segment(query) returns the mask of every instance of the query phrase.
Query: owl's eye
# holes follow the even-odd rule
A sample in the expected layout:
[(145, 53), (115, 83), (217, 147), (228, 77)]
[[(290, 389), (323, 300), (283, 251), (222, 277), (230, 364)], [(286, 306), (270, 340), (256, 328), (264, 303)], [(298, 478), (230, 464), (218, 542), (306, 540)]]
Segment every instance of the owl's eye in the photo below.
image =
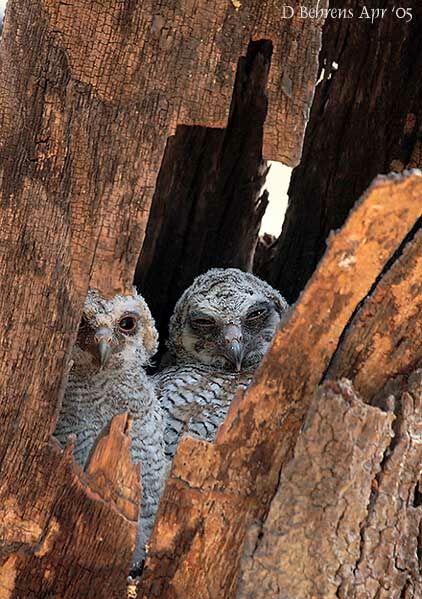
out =
[(264, 307), (251, 311), (248, 315), (247, 314), (246, 321), (252, 323), (259, 320), (263, 319), (267, 314), (268, 313), (268, 309)]
[(121, 331), (125, 333), (131, 333), (135, 331), (137, 323), (137, 319), (133, 316), (131, 315), (126, 315), (119, 321), (118, 325)]
[(214, 327), (215, 326), (215, 322), (212, 318), (204, 317), (195, 317), (191, 318), (191, 324), (193, 328), (204, 329), (210, 329)]

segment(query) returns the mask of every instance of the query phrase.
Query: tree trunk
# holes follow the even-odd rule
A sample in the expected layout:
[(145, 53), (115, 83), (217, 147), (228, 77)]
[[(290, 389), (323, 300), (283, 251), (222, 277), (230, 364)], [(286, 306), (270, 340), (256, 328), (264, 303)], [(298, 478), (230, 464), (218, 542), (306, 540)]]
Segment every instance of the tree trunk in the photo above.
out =
[[(264, 520), (278, 487), (283, 467), (290, 458), (316, 386), (322, 380), (337, 346), (349, 341), (343, 334), (360, 302), (365, 298), (406, 235), (421, 215), (422, 178), (418, 173), (404, 177), (379, 178), (352, 212), (342, 230), (330, 238), (327, 252), (296, 306), (286, 318), (252, 384), (244, 396), (238, 396), (212, 445), (187, 437), (183, 438), (176, 453), (161, 503), (150, 547), (150, 554), (138, 595), (142, 599), (157, 597), (164, 599), (178, 597), (211, 599), (235, 597), (245, 538), (250, 553), (251, 526), (256, 541), (260, 537)], [(418, 246), (406, 251), (396, 266), (403, 278), (385, 321), (395, 337), (404, 321), (394, 322), (400, 303), (410, 290), (414, 293), (415, 275), (420, 282), (420, 266), (414, 259), (421, 252)], [(366, 379), (377, 381), (381, 389), (390, 377), (413, 366), (417, 354), (410, 351), (397, 363), (397, 371), (392, 364), (386, 370), (382, 359), (370, 361), (366, 368)], [(409, 326), (410, 348), (417, 332), (414, 326), (421, 314), (412, 312)], [(369, 335), (360, 342), (375, 344)], [(397, 271), (390, 276), (400, 281)], [(419, 236), (412, 243), (420, 244)], [(368, 353), (363, 346), (362, 357)]]
[(251, 530), (244, 558), (238, 599), (288, 599), (381, 599), (420, 598), (422, 594), (419, 551), (422, 517), (418, 486), (422, 456), (422, 445), (419, 440), (422, 429), (422, 371), (418, 371), (392, 395), (388, 389), (390, 409), (386, 411), (368, 405), (356, 395), (349, 381), (325, 383), (313, 400), (290, 462), (283, 468), (278, 489), (273, 500), (260, 538)]
[[(58, 0), (9, 0), (0, 55), (0, 194), (0, 320), (3, 331), (0, 348), (0, 599), (123, 598), (134, 541), (139, 501), (139, 469), (130, 462), (127, 415), (118, 415), (98, 440), (85, 473), (73, 463), (71, 441), (64, 452), (51, 436), (69, 368), (69, 356), (89, 284), (107, 296), (130, 289), (158, 173), (162, 164), (151, 236), (174, 242), (158, 211), (175, 200), (164, 192), (167, 180), (179, 184), (186, 169), (186, 142), (216, 143), (211, 157), (221, 159), (217, 214), (223, 240), (233, 231), (233, 210), (245, 201), (250, 238), (242, 233), (229, 249), (243, 265), (249, 258), (259, 217), (255, 208), (258, 181), (249, 181), (246, 196), (236, 195), (235, 177), (247, 182), (250, 167), (255, 178), (262, 157), (297, 164), (315, 75), (322, 19), (283, 19), (282, 5), (268, 0), (224, 0), (175, 3), (167, 0), (156, 5), (110, 0), (107, 7), (84, 0), (75, 6)], [(213, 445), (186, 437), (179, 446), (162, 500), (138, 597), (146, 598), (223, 599), (264, 595), (300, 597), (311, 590), (318, 597), (420, 597), (421, 495), (418, 483), (421, 459), (420, 370), (420, 326), (421, 236), (415, 224), (421, 217), (422, 176), (415, 174), (378, 179), (351, 213), (343, 229), (329, 239), (327, 252), (296, 306), (290, 311), (249, 391), (236, 399)], [(393, 103), (390, 124), (373, 131), (387, 169), (398, 156), (404, 166), (418, 159), (417, 124), (419, 86), (416, 77), (410, 103), (401, 96)], [(339, 173), (338, 140), (333, 151), (324, 154), (329, 170), (320, 172), (331, 195), (323, 217), (319, 198), (310, 231), (328, 231), (335, 205), (344, 219), (352, 201), (380, 166), (369, 144), (370, 163), (349, 187), (351, 170), (340, 176), (345, 200), (333, 183), (334, 159)], [(354, 114), (352, 132), (378, 119), (387, 102), (379, 97), (385, 69), (363, 64), (367, 51), (350, 22), (350, 47), (341, 21), (339, 38), (345, 42), (341, 65), (357, 54), (373, 85), (367, 102), (363, 82), (355, 90), (362, 120)], [(228, 149), (237, 146), (249, 100), (259, 111), (249, 166), (226, 174)], [(405, 53), (418, 50), (417, 31), (409, 24), (399, 58), (393, 55), (402, 25), (393, 30), (384, 21), (378, 25), (381, 39), (390, 32), (391, 90), (400, 83), (398, 66), (410, 65)], [(145, 276), (141, 260), (139, 275), (158, 289), (155, 258), (145, 246)], [(333, 91), (341, 81), (347, 97), (358, 66), (349, 68), (347, 79), (341, 68), (332, 81)], [(333, 127), (349, 131), (341, 99), (334, 102)], [(392, 121), (402, 134), (397, 149), (385, 141)], [(212, 173), (200, 164), (194, 174), (212, 187)], [(198, 252), (200, 270), (210, 259), (193, 243), (191, 253)], [(298, 539), (292, 524), (309, 522)], [(222, 181), (233, 191), (235, 202), (229, 205)], [(316, 260), (319, 241), (303, 254)], [(220, 231), (213, 231), (211, 247), (218, 249)], [(239, 58), (238, 82), (228, 117)], [(303, 0), (302, 6), (312, 8), (314, 0)], [(174, 261), (168, 276), (175, 282)], [(184, 257), (184, 244), (174, 246)], [(361, 164), (350, 157), (351, 168)]]
[[(101, 459), (101, 468), (108, 472), (116, 465), (126, 470), (130, 483), (129, 504), (120, 478), (114, 478), (101, 489), (72, 464), (70, 447), (64, 454), (51, 437), (69, 366), (69, 353), (76, 334), (85, 295), (89, 285), (108, 295), (129, 290), (143, 238), (155, 183), (167, 140), (179, 124), (213, 127), (226, 127), (238, 59), (245, 55), (250, 40), (271, 40), (274, 58), (268, 76), (268, 110), (263, 143), (263, 155), (297, 164), (316, 71), (316, 54), (319, 48), (321, 22), (281, 21), (281, 7), (270, 1), (217, 1), (211, 12), (208, 1), (175, 3), (167, 0), (157, 5), (110, 0), (106, 6), (84, 0), (75, 5), (57, 0), (9, 0), (1, 44), (0, 157), (0, 322), (3, 328), (0, 350), (0, 419), (2, 431), (0, 443), (0, 564), (2, 575), (1, 597), (14, 598), (121, 597), (133, 545), (134, 523), (131, 508), (136, 485), (124, 451), (116, 450), (126, 443), (111, 436), (110, 448)], [(300, 32), (304, 44), (294, 41)]]
[[(324, 252), (328, 234), (342, 225), (354, 203), (377, 175), (422, 166), (421, 126), (422, 120), (422, 47), (420, 43), (420, 33), (422, 26), (422, 6), (419, 0), (409, 0), (405, 5), (413, 10), (413, 20), (397, 17), (395, 0), (382, 0), (376, 3), (363, 0), (345, 0), (340, 8), (354, 10), (354, 18), (327, 18), (324, 28), (322, 48), (320, 54), (320, 75), (324, 77), (317, 87), (306, 132), (300, 165), (294, 169), (289, 190), (289, 203), (282, 231), (273, 260), (270, 282), (281, 291), (289, 302), (295, 302)], [(359, 18), (365, 5), (369, 9), (387, 9), (384, 18), (379, 17), (374, 20)]]
[[(369, 401), (373, 399), (382, 387), (386, 379), (394, 377), (397, 373), (408, 374), (416, 368), (422, 355), (422, 230), (419, 230), (414, 237), (404, 246), (402, 254), (393, 264), (358, 311), (344, 335), (340, 346), (331, 363), (326, 376), (332, 379), (347, 377), (353, 380), (355, 388)], [(421, 203), (421, 198), (415, 198)]]

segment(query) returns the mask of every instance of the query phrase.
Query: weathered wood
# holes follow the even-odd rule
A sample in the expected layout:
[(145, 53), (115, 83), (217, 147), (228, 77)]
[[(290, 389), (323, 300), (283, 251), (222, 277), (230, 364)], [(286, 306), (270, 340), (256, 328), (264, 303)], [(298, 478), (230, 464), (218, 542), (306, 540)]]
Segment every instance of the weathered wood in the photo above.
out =
[(341, 578), (337, 597), (341, 599), (419, 599), (422, 595), (421, 555), (422, 507), (420, 491), (422, 452), (422, 371), (419, 370), (410, 376), (408, 380), (391, 381), (382, 395), (395, 414), (394, 435), (385, 454), (380, 470), (374, 482), (366, 517), (362, 524), (360, 534), (361, 539), (359, 555), (353, 569)]
[(420, 230), (412, 241), (408, 243), (399, 259), (395, 261), (390, 270), (386, 273), (350, 323), (327, 374), (327, 378), (335, 379), (347, 377), (353, 380), (354, 386), (368, 402), (383, 386), (386, 380), (400, 374), (412, 372), (422, 358), (422, 230)]
[(126, 413), (114, 417), (108, 427), (100, 435), (91, 451), (85, 470), (92, 488), (99, 488), (102, 496), (107, 500), (112, 501), (127, 518), (134, 522), (138, 520), (139, 507), (141, 498), (140, 479), (140, 464), (132, 465), (130, 454), (131, 440), (129, 434), (131, 422)]
[(394, 435), (392, 429), (393, 415), (367, 405), (356, 395), (350, 382), (345, 379), (339, 382), (325, 383), (313, 399), (302, 431), (295, 446), (294, 457), (283, 467), (277, 492), (273, 499), (263, 528), (249, 531), (242, 564), (242, 570), (237, 599), (334, 599), (342, 580), (349, 577), (360, 556), (361, 529), (368, 514), (373, 482), (381, 468), (381, 463)]
[(138, 595), (144, 599), (153, 597), (193, 599), (199, 596), (205, 599), (234, 596), (240, 555), (246, 531), (254, 519), (263, 517), (276, 490), (281, 467), (293, 448), (315, 387), (321, 379), (337, 346), (343, 331), (358, 305), (365, 297), (386, 263), (421, 214), (422, 179), (419, 172), (405, 177), (378, 178), (352, 212), (342, 230), (330, 238), (326, 254), (295, 308), (287, 317), (247, 394), (235, 401), (213, 444), (203, 443), (188, 437), (184, 438), (178, 448), (164, 494), (150, 548), (151, 552)]
[[(1, 541), (0, 578), (0, 599), (38, 599), (42, 598), (73, 599), (77, 597), (91, 597), (121, 599), (125, 596), (127, 570), (135, 545), (139, 499), (139, 467), (131, 465), (130, 450), (131, 439), (126, 435), (126, 414), (113, 419), (109, 433), (100, 440), (91, 458), (87, 477), (73, 461), (71, 442), (63, 453), (56, 441), (51, 441), (37, 457), (45, 462), (31, 462), (30, 467), (34, 470), (33, 487), (18, 489), (0, 504), (0, 537)], [(37, 511), (49, 513), (44, 522)], [(116, 455), (116, 445), (120, 450)]]
[(418, 557), (422, 510), (418, 488), (422, 458), (422, 372), (418, 371), (411, 376), (403, 391), (398, 390), (388, 400), (390, 409), (387, 413), (364, 403), (355, 394), (349, 382), (326, 382), (313, 401), (295, 448), (294, 457), (283, 469), (278, 490), (273, 500), (260, 539), (251, 531), (243, 561), (242, 578), (237, 599), (257, 598), (314, 599), (382, 599), (419, 598), (422, 594), (422, 579)]
[[(418, 0), (408, 0), (405, 7), (412, 9), (412, 19), (398, 18), (393, 10), (399, 6), (395, 0), (381, 0), (376, 3), (369, 3), (365, 0), (343, 0), (338, 8), (353, 10), (354, 18), (327, 18), (324, 27), (319, 72), (325, 76), (317, 87), (306, 133), (300, 166), (293, 170), (289, 192), (289, 204), (274, 260), (270, 282), (282, 291), (289, 302), (294, 302), (312, 274), (325, 250), (325, 242), (329, 232), (342, 226), (355, 201), (377, 175), (412, 168), (422, 168), (421, 124), (422, 120), (422, 52), (419, 33), (422, 27), (422, 3)], [(386, 11), (381, 19), (381, 11), (373, 21), (360, 17), (363, 6)]]
[[(307, 111), (312, 96), (321, 22), (281, 21), (281, 7), (273, 1), (243, 0), (239, 8), (234, 2), (219, 0), (211, 9), (208, 1), (174, 3), (170, 0), (156, 4), (111, 0), (106, 5), (83, 0), (75, 4), (51, 0), (9, 0), (0, 48), (0, 320), (2, 335), (0, 347), (0, 471), (0, 558), (7, 573), (8, 597), (86, 596), (113, 597), (122, 587), (131, 547), (131, 522), (125, 522), (111, 501), (97, 501), (96, 494), (51, 441), (58, 405), (65, 383), (68, 360), (89, 283), (106, 295), (129, 289), (142, 241), (154, 187), (168, 135), (173, 135), (178, 124), (226, 127), (237, 62), (251, 40), (268, 39), (273, 43), (274, 59), (268, 78), (268, 114), (264, 134), (264, 154), (294, 163), (298, 160)], [(54, 549), (40, 557), (37, 552), (47, 538), (47, 550), (52, 536)], [(57, 520), (60, 532), (54, 535)]]

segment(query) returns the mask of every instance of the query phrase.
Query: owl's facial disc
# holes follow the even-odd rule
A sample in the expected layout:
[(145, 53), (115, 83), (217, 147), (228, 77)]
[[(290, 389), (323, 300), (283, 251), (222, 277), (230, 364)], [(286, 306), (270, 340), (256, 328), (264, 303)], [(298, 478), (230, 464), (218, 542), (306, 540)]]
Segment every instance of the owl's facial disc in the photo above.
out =
[[(90, 361), (94, 360), (94, 364), (101, 369), (113, 367), (125, 360), (134, 353), (134, 348), (137, 344), (137, 333), (139, 333), (140, 322), (141, 318), (140, 314), (134, 311), (124, 312), (117, 318), (114, 318), (107, 314), (101, 316), (101, 318), (95, 319), (84, 314), (82, 318), (78, 333), (77, 345), (83, 353), (91, 356)], [(81, 355), (82, 361), (86, 360)]]
[(225, 314), (220, 306), (214, 306), (209, 312), (193, 310), (190, 314), (188, 319), (189, 325), (183, 337), (185, 348), (196, 356), (201, 362), (239, 372), (243, 369), (256, 365), (262, 358), (273, 336), (280, 319), (279, 315), (274, 305), (270, 302), (262, 300), (262, 301), (248, 301), (235, 319), (232, 314)]

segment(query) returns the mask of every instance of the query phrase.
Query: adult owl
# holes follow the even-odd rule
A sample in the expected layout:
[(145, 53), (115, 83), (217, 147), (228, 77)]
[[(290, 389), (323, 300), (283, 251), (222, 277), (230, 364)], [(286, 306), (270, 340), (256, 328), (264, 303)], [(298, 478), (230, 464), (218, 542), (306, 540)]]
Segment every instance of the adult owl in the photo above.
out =
[(213, 440), (218, 427), (225, 417), (231, 402), (237, 390), (248, 386), (278, 327), (283, 313), (289, 307), (279, 292), (252, 274), (231, 268), (227, 269), (213, 269), (198, 277), (177, 302), (169, 327), (167, 366), (155, 376), (156, 390), (165, 411), (166, 422), (165, 429), (166, 453), (172, 458), (182, 434), (188, 432), (207, 440)]
[(105, 299), (96, 290), (90, 290), (86, 300), (76, 342), (72, 354), (73, 365), (71, 369), (54, 436), (64, 445), (70, 433), (76, 435), (74, 456), (79, 465), (84, 466), (97, 436), (115, 415), (128, 411), (133, 419), (131, 430), (133, 462), (141, 462), (142, 499), (140, 510), (140, 524), (134, 561), (143, 560), (145, 545), (151, 531), (165, 475), (166, 461), (164, 450), (163, 423), (163, 411), (144, 369), (157, 349), (157, 334), (153, 319), (145, 300), (135, 292), (127, 296), (117, 295), (110, 299)]

